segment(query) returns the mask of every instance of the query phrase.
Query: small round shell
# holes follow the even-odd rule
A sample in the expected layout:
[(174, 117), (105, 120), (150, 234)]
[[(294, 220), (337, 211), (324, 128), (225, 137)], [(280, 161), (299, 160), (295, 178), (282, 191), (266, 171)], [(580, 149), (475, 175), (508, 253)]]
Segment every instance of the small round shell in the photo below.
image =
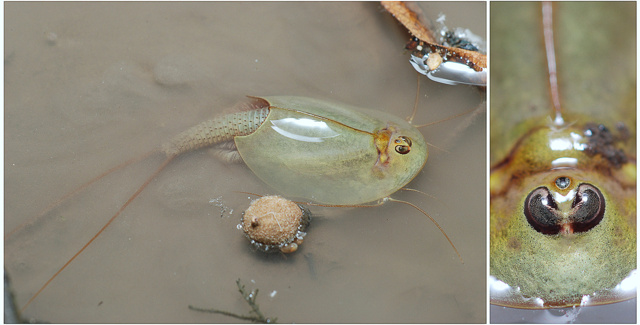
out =
[(250, 206), (244, 213), (239, 227), (244, 231), (245, 235), (255, 247), (263, 251), (268, 252), (280, 251), (284, 253), (290, 253), (295, 252), (306, 234), (305, 231), (310, 221), (310, 213), (307, 209), (291, 201), (279, 196), (265, 196), (251, 202)]
[(429, 69), (430, 70), (434, 70), (438, 68), (443, 61), (443, 59), (438, 53), (434, 52), (430, 53), (428, 57), (426, 62)]

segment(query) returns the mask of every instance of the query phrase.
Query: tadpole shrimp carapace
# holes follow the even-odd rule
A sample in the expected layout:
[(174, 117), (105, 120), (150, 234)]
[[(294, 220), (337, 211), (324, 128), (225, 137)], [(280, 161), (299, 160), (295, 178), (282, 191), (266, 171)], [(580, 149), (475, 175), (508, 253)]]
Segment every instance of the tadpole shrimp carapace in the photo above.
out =
[(491, 4), (491, 174), (490, 243), (491, 303), (502, 306), (535, 309), (598, 305), (626, 300), (636, 296), (636, 67), (635, 2), (555, 2), (551, 3), (495, 2)]

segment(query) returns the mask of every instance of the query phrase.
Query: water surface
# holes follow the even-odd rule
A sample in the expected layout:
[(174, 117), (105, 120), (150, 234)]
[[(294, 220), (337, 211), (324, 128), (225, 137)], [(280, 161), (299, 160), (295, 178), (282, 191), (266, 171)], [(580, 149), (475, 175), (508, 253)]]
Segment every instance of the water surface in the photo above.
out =
[[(386, 110), (402, 117), (409, 115), (414, 102), (416, 75), (402, 49), (408, 37), (398, 23), (376, 3), (6, 3), (5, 42), (5, 231), (12, 229), (67, 192), (109, 168), (156, 147), (180, 131), (224, 111), (245, 95), (301, 95)], [(316, 217), (300, 250), (291, 256), (265, 256), (252, 251), (236, 225), (250, 200), (238, 190), (269, 195), (272, 191), (242, 165), (221, 163), (205, 150), (188, 154), (173, 161), (100, 237), (25, 310), (25, 317), (51, 322), (234, 322), (232, 318), (188, 310), (188, 304), (245, 313), (249, 310), (237, 292), (235, 281), (240, 277), (248, 288), (260, 288), (259, 304), (264, 313), (283, 322), (485, 322), (485, 121), (483, 116), (465, 130), (455, 130), (463, 118), (422, 130), (428, 142), (448, 150), (432, 149), (426, 167), (409, 186), (436, 196), (437, 200), (410, 193), (398, 193), (395, 197), (416, 202), (438, 220), (457, 246), (466, 262), (461, 265), (449, 244), (428, 220), (413, 209), (396, 203), (373, 209), (312, 209)], [(5, 263), (21, 305), (110, 218), (161, 161), (157, 156), (110, 176), (15, 235), (5, 244)], [(479, 91), (473, 87), (440, 85), (423, 78), (417, 123), (431, 122), (478, 106), (483, 100)], [(485, 3), (421, 3), (431, 19), (444, 12), (451, 27), (467, 27), (484, 37)], [(230, 210), (223, 212), (213, 201), (219, 198)]]

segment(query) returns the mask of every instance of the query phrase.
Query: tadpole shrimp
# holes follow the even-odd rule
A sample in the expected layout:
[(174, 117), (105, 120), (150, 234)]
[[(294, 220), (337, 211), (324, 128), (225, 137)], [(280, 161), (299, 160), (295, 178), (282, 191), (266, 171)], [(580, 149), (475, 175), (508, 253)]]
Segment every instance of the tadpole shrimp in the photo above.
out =
[[(130, 212), (133, 215), (135, 215), (135, 211), (131, 211), (130, 209), (136, 204), (132, 205), (124, 211)], [(111, 213), (106, 213), (106, 211), (105, 209), (105, 213), (108, 217)], [(332, 96), (324, 96), (323, 97), (329, 98)], [(342, 99), (337, 99), (340, 101), (345, 101)], [(145, 194), (149, 192), (148, 190), (144, 192)], [(87, 256), (85, 252), (82, 256)], [(397, 113), (403, 115), (406, 113)], [(233, 166), (229, 168), (235, 168), (237, 167)], [(93, 213), (91, 216), (86, 216), (89, 217), (93, 217)], [(354, 101), (350, 101), (353, 102), (357, 102), (355, 99)], [(447, 252), (450, 254), (451, 254), (451, 252)], [(62, 217), (65, 217), (63, 214)], [(437, 144), (437, 140), (435, 143)], [(117, 220), (121, 220), (123, 219), (119, 219)], [(174, 163), (170, 164), (173, 165), (173, 164)], [(247, 173), (247, 174), (251, 175), (248, 173)], [(97, 214), (98, 213), (94, 214), (97, 215)], [(439, 233), (438, 236), (440, 236)], [(114, 250), (117, 251), (117, 250), (118, 249)], [(64, 274), (64, 273), (65, 272), (61, 273)], [(46, 292), (46, 291), (47, 290), (43, 291)], [(449, 113), (448, 115), (450, 115)], [(422, 120), (421, 118), (420, 120)], [(138, 202), (137, 200), (136, 202)], [(92, 247), (94, 247), (93, 245)], [(90, 259), (92, 259), (91, 257)], [(37, 299), (36, 301), (38, 301)], [(53, 258), (52, 259), (53, 261)]]
[(233, 112), (200, 123), (180, 133), (157, 149), (112, 168), (67, 194), (44, 210), (44, 214), (93, 183), (118, 170), (154, 154), (163, 154), (166, 158), (92, 238), (56, 272), (23, 306), (23, 310), (130, 205), (155, 177), (177, 157), (196, 150), (213, 147), (220, 159), (231, 162), (242, 161), (250, 167), (252, 171), (266, 183), (284, 194), (318, 202), (318, 205), (330, 207), (375, 207), (389, 201), (407, 204), (415, 208), (431, 220), (449, 242), (462, 262), (462, 257), (451, 240), (437, 222), (423, 210), (410, 202), (393, 199), (389, 196), (407, 185), (423, 168), (427, 160), (427, 146), (421, 133), (415, 128), (401, 119), (379, 111), (303, 97), (282, 96), (260, 97), (249, 96), (249, 101), (239, 103)]
[(542, 2), (538, 3), (492, 3), (492, 15), (496, 50), (493, 54), (496, 65), (492, 79), (492, 132), (490, 268), (492, 277), (491, 302), (500, 306), (531, 309), (570, 308), (616, 303), (636, 297), (637, 278), (636, 243), (636, 148), (635, 3)]

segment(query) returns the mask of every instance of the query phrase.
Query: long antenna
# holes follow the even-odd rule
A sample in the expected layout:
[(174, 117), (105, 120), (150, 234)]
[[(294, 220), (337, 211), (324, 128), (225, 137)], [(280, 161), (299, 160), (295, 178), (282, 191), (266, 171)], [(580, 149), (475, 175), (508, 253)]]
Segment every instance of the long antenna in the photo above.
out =
[(549, 80), (550, 92), (551, 98), (554, 108), (555, 116), (554, 123), (559, 126), (564, 124), (564, 121), (562, 117), (559, 91), (557, 77), (557, 73), (555, 53), (553, 31), (553, 6), (552, 2), (546, 1), (542, 3), (542, 15), (543, 25), (544, 41), (548, 66)]
[(410, 124), (412, 124), (414, 118), (417, 112), (418, 102), (419, 102), (420, 90), (420, 78), (421, 76), (418, 72), (417, 74), (417, 87), (413, 110), (411, 115), (407, 118), (407, 122)]

